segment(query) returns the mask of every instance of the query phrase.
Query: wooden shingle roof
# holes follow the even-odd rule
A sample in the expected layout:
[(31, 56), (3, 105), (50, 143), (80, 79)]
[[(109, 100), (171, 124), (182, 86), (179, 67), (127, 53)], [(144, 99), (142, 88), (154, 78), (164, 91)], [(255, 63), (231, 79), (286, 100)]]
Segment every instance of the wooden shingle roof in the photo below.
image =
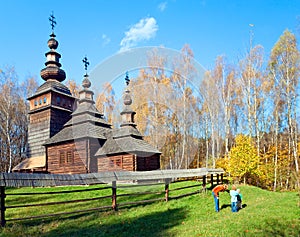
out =
[(50, 91), (59, 92), (57, 93), (62, 93), (68, 96), (72, 96), (70, 91), (69, 88), (60, 82), (55, 80), (48, 80), (39, 87), (33, 96), (32, 96), (27, 99), (30, 99), (46, 92)]
[[(89, 88), (85, 88), (80, 91), (81, 99), (79, 99), (79, 103), (76, 109), (72, 114), (72, 118), (65, 124), (62, 130), (52, 137), (46, 141), (44, 145), (48, 146), (63, 142), (70, 141), (77, 139), (84, 138), (93, 138), (106, 140), (105, 134), (111, 130), (111, 125), (105, 121), (104, 117), (97, 109), (94, 104), (92, 97), (93, 92), (87, 89)], [(85, 78), (87, 80), (87, 74)]]
[(95, 123), (88, 122), (84, 122), (84, 123), (73, 125), (75, 126), (65, 126), (62, 130), (52, 137), (46, 141), (44, 145), (49, 146), (47, 145), (56, 144), (62, 142), (69, 141), (82, 138), (92, 138), (101, 139), (105, 139), (107, 138), (103, 135), (111, 129), (109, 128), (101, 127), (94, 124)]
[(107, 134), (107, 140), (103, 146), (95, 153), (95, 157), (96, 156), (102, 157), (108, 155), (112, 155), (120, 153), (127, 153), (136, 154), (143, 157), (152, 155), (153, 154), (161, 154), (161, 152), (155, 148), (150, 144), (146, 141), (145, 141), (137, 129), (132, 127), (128, 128), (129, 127), (122, 127), (124, 128), (114, 129), (111, 133)]

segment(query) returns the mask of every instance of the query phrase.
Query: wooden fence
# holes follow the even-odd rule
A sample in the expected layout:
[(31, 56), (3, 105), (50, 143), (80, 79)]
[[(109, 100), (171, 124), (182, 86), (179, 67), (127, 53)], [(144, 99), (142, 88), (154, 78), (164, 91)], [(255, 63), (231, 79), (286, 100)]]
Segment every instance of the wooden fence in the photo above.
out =
[[(106, 172), (101, 174), (67, 175), (33, 174), (29, 174), (13, 173), (9, 174), (5, 173), (0, 174), (0, 216), (1, 226), (4, 227), (7, 222), (19, 221), (31, 219), (45, 218), (62, 215), (66, 215), (111, 209), (116, 210), (121, 207), (149, 203), (159, 201), (166, 201), (196, 194), (202, 191), (205, 191), (208, 183), (212, 186), (219, 183), (223, 183), (223, 170), (217, 169), (195, 169), (191, 170), (167, 171), (129, 172)], [(34, 207), (41, 207), (57, 205), (62, 205), (74, 203), (83, 203), (111, 199), (110, 204), (90, 208), (60, 212), (31, 216), (12, 218), (6, 219), (6, 212), (12, 209), (18, 209)], [(33, 196), (54, 195), (84, 192), (91, 192), (93, 191), (98, 193), (95, 197), (80, 199), (66, 200), (58, 202), (28, 203), (23, 203), (11, 204), (5, 201), (8, 196)], [(9, 187), (38, 187), (61, 186), (74, 186), (76, 185), (88, 185), (87, 188), (83, 188), (72, 190), (66, 190), (43, 192), (10, 192), (10, 190), (5, 190)], [(127, 189), (134, 190), (138, 187), (151, 186), (165, 187), (158, 190), (138, 192), (136, 191), (129, 193), (119, 193), (119, 191)], [(170, 189), (170, 184), (187, 180), (196, 180), (196, 183), (181, 187)], [(124, 197), (145, 197), (153, 194), (157, 197), (144, 198), (130, 202), (126, 201), (122, 202), (118, 201)], [(102, 194), (100, 197), (100, 191), (110, 190), (110, 194)], [(182, 194), (170, 196), (170, 192), (175, 193), (180, 190)], [(100, 187), (99, 184), (105, 184)]]

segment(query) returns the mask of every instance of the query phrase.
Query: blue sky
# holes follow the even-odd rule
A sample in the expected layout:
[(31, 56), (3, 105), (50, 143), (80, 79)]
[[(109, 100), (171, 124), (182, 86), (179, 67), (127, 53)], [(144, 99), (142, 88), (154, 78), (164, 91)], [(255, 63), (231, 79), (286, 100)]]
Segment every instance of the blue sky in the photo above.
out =
[(21, 80), (29, 76), (36, 76), (42, 84), (39, 73), (44, 66), (45, 54), (48, 50), (47, 43), (51, 30), (48, 19), (53, 10), (57, 22), (55, 33), (59, 42), (58, 52), (62, 55), (61, 62), (68, 78), (81, 83), (84, 72), (82, 60), (86, 54), (90, 62), (89, 72), (106, 59), (123, 50), (134, 47), (149, 46), (162, 46), (179, 51), (186, 42), (194, 50), (195, 59), (208, 70), (213, 66), (215, 58), (219, 55), (226, 55), (230, 61), (235, 62), (245, 54), (249, 45), (249, 31), (253, 30), (254, 44), (260, 44), (264, 46), (266, 55), (270, 53), (271, 49), (285, 29), (289, 29), (299, 37), (300, 14), (300, 0), (231, 0), (200, 0), (196, 1), (176, 0), (132, 0), (128, 1), (114, 0), (90, 0), (86, 1), (66, 0), (12, 0), (8, 1), (2, 0), (1, 5), (0, 23), (1, 28), (0, 47), (0, 67), (15, 66), (17, 74)]

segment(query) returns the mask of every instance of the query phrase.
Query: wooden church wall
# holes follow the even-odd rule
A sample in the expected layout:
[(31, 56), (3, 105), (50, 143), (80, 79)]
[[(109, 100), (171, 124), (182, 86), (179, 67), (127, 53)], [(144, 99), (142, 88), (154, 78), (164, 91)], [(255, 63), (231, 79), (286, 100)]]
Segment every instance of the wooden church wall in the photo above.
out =
[(29, 118), (30, 122), (28, 128), (28, 134), (29, 132), (28, 141), (28, 156), (30, 157), (41, 156), (45, 154), (45, 149), (42, 145), (49, 137), (50, 131), (49, 122), (50, 114), (50, 110), (45, 110), (35, 114), (30, 114)]
[(68, 173), (73, 174), (87, 173), (86, 159), (87, 143), (86, 139), (81, 141), (71, 142), (58, 145), (54, 146), (50, 146), (47, 148), (48, 158), (47, 162), (48, 168), (48, 173), (64, 174)]
[(98, 151), (99, 147), (101, 147), (103, 145), (103, 141), (102, 141), (99, 139), (89, 139), (89, 142), (88, 147), (90, 147), (90, 154), (89, 156), (91, 157), (89, 163), (89, 172), (93, 173), (98, 172), (98, 159), (94, 156), (97, 151)]
[(123, 154), (125, 155), (121, 155), (105, 157), (98, 158), (98, 172), (101, 171), (115, 171), (120, 170), (135, 171), (135, 155), (129, 154)]
[(143, 171), (156, 170), (160, 168), (160, 159), (158, 154), (153, 155), (148, 157), (136, 157), (135, 155), (131, 154), (125, 154), (127, 155), (122, 155), (106, 157), (98, 158), (98, 171), (114, 171), (118, 170), (137, 171)]

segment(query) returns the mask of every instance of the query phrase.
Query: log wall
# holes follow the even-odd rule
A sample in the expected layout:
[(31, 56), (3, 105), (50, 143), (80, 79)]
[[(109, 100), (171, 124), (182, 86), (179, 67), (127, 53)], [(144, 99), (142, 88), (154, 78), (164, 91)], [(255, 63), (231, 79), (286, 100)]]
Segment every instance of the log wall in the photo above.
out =
[[(50, 146), (47, 148), (48, 158), (47, 160), (48, 170), (49, 173), (58, 174), (80, 174), (87, 173), (87, 163), (86, 159), (87, 149), (87, 140), (83, 140), (79, 141), (66, 143), (59, 145), (54, 146)], [(69, 152), (73, 153), (72, 154), (72, 158), (68, 159)], [(64, 158), (62, 157), (64, 153)]]
[(160, 168), (160, 159), (158, 154), (153, 155), (148, 157), (137, 157), (136, 155), (132, 154), (125, 154), (121, 155), (98, 158), (98, 172), (101, 171), (115, 171), (119, 170), (136, 171), (145, 171), (156, 170)]
[(129, 154), (124, 154), (122, 155), (112, 156), (108, 157), (104, 157), (98, 158), (98, 172), (103, 171), (116, 171), (121, 170), (134, 171), (135, 165), (134, 167), (135, 155)]

